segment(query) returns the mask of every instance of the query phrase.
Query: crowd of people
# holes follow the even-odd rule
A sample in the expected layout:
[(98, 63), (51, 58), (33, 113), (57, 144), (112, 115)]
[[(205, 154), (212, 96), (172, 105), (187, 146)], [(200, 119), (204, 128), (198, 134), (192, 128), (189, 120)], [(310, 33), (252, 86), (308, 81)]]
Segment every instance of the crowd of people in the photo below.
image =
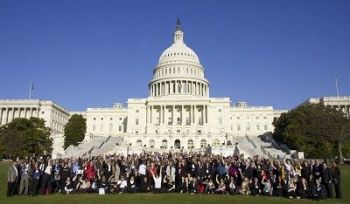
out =
[(114, 155), (84, 158), (52, 159), (44, 156), (15, 159), (8, 169), (8, 185), (7, 196), (22, 195), (45, 195), (53, 193), (71, 194), (86, 193), (106, 194), (139, 193), (176, 193), (242, 195), (287, 197), (293, 199), (322, 199), (334, 197), (341, 198), (341, 173), (335, 162), (329, 164), (315, 160), (302, 161), (284, 158), (277, 160), (269, 159), (258, 156), (251, 158), (246, 158), (234, 156), (225, 157), (218, 155), (202, 155), (193, 153), (155, 154), (144, 153), (139, 155)]

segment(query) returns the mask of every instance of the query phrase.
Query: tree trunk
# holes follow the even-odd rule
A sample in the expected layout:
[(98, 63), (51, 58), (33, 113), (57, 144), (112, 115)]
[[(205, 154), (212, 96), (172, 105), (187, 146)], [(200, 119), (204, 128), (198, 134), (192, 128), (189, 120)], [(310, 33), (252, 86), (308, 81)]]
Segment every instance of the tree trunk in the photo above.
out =
[(338, 145), (337, 143), (338, 149), (338, 154), (339, 164), (344, 164), (342, 152), (342, 147), (341, 142), (338, 141)]

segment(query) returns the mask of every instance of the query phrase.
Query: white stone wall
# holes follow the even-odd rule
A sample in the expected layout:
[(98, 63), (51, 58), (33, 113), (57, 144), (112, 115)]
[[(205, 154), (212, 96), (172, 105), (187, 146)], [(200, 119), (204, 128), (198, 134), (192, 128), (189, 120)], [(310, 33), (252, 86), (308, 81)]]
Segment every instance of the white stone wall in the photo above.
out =
[(107, 137), (108, 136), (115, 136), (124, 135), (122, 134), (127, 132), (126, 131), (127, 109), (123, 108), (88, 108), (86, 112), (86, 118), (87, 126), (86, 135), (102, 135)]
[(15, 118), (24, 118), (37, 117), (41, 118), (45, 120), (45, 125), (51, 129), (53, 134), (63, 133), (65, 124), (68, 122), (69, 116), (69, 112), (62, 107), (58, 105), (51, 101), (43, 101), (35, 99), (29, 100), (21, 99), (17, 99), (19, 100), (13, 99), (15, 100), (0, 100), (0, 125), (4, 125), (9, 123)]

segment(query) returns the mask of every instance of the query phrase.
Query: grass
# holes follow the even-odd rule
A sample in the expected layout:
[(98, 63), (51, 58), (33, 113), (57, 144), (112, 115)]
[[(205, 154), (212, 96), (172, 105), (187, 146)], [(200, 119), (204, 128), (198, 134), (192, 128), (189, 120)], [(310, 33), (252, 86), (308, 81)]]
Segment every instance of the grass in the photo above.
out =
[(139, 203), (146, 204), (150, 203), (151, 204), (166, 203), (170, 204), (174, 203), (197, 203), (204, 204), (221, 203), (219, 204), (228, 203), (260, 204), (266, 203), (270, 204), (289, 203), (298, 203), (302, 204), (309, 203), (332, 203), (336, 204), (345, 203), (350, 203), (350, 165), (341, 166), (343, 199), (340, 200), (336, 199), (329, 199), (320, 201), (306, 200), (293, 200), (285, 198), (267, 197), (240, 196), (220, 195), (199, 195), (177, 194), (124, 194), (106, 195), (102, 196), (95, 194), (63, 195), (57, 194), (46, 196), (37, 196), (33, 197), (23, 196), (17, 196), (10, 198), (6, 198), (6, 191), (7, 185), (6, 181), (8, 166), (7, 164), (0, 163), (0, 204), (15, 203), (34, 203), (32, 204), (43, 203), (48, 204), (55, 203), (59, 204), (74, 203), (74, 204), (81, 203), (116, 203), (123, 203), (134, 204)]

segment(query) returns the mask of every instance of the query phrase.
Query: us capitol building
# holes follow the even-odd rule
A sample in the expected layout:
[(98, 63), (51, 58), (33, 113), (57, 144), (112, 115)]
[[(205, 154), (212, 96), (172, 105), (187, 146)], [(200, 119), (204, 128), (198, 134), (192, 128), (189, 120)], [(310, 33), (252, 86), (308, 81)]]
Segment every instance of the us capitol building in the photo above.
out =
[[(273, 120), (279, 117), (283, 110), (274, 110), (272, 106), (250, 106), (245, 102), (238, 102), (232, 106), (230, 98), (210, 98), (210, 84), (205, 75), (205, 70), (195, 52), (185, 44), (183, 31), (178, 20), (172, 45), (161, 54), (157, 65), (153, 70), (153, 77), (148, 84), (149, 94), (147, 98), (129, 98), (126, 107), (118, 103), (109, 108), (89, 108), (84, 112), (68, 112), (63, 108), (49, 101), (29, 100), (0, 100), (1, 125), (9, 122), (7, 113), (14, 113), (10, 116), (15, 119), (16, 109), (21, 114), (21, 110), (27, 110), (26, 104), (34, 104), (34, 115), (38, 117), (44, 117), (45, 113), (50, 115), (45, 118), (47, 125), (54, 130), (54, 156), (66, 157), (75, 156), (120, 153), (126, 154), (146, 151), (161, 152), (166, 151), (201, 152), (210, 151), (214, 153), (229, 154), (238, 153), (248, 155), (254, 155), (283, 156), (286, 152), (273, 141), (263, 141), (258, 136), (273, 132), (274, 128), (272, 124)], [(86, 118), (87, 128), (84, 141), (77, 146), (71, 146), (63, 151), (63, 128), (72, 114), (81, 114)], [(46, 107), (39, 104), (50, 104), (51, 110), (41, 110), (40, 107)]]

